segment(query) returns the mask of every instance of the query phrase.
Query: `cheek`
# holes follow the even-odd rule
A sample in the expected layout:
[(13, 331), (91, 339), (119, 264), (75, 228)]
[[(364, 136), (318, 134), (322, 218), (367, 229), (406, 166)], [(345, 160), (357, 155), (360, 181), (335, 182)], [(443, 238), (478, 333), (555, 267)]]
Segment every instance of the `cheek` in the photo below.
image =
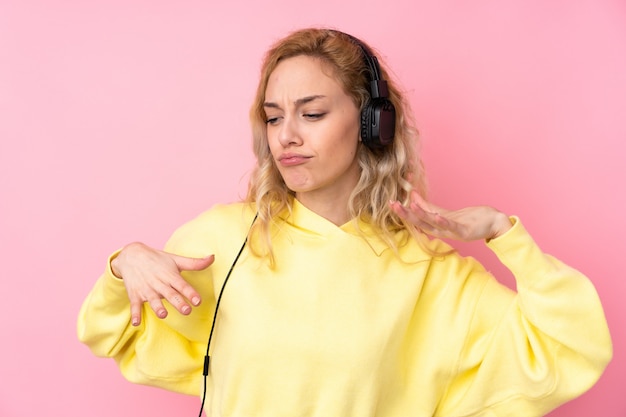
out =
[(343, 136), (347, 139), (352, 147), (353, 145), (355, 150), (360, 140), (360, 119), (353, 115), (352, 115), (351, 119), (355, 121), (346, 125), (343, 130)]
[(279, 151), (280, 147), (278, 142), (275, 138), (275, 135), (272, 135), (272, 134), (269, 129), (268, 129), (266, 137), (267, 137), (267, 146), (269, 150), (269, 151), (274, 158), (276, 157)]
[(348, 155), (352, 157), (356, 156), (358, 150), (359, 142), (359, 129), (352, 126), (350, 126), (343, 131), (341, 136), (341, 142), (338, 144), (337, 149), (341, 149), (344, 155)]

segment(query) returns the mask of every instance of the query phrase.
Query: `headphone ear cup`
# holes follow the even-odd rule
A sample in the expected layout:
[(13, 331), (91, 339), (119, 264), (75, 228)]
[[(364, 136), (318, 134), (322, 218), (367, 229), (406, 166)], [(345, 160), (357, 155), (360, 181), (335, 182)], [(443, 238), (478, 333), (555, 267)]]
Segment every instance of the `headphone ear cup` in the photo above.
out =
[(392, 102), (386, 99), (376, 99), (370, 101), (365, 105), (361, 114), (361, 140), (369, 149), (379, 149), (387, 146), (392, 143), (395, 133), (395, 108)]
[(360, 134), (361, 140), (365, 146), (371, 149), (373, 147), (370, 127), (371, 125), (371, 114), (372, 116), (371, 108), (371, 104), (369, 101), (364, 107), (361, 112), (361, 121)]

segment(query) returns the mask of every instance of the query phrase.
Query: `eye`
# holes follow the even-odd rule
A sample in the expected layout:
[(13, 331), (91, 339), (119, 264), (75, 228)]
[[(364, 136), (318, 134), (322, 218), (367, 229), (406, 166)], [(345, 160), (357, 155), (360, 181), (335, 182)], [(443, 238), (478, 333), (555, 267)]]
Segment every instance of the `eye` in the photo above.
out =
[(266, 124), (270, 125), (274, 125), (278, 122), (279, 118), (280, 117), (268, 117), (266, 120)]
[(326, 113), (305, 113), (307, 114), (303, 114), (303, 117), (310, 120), (317, 120), (322, 118)]

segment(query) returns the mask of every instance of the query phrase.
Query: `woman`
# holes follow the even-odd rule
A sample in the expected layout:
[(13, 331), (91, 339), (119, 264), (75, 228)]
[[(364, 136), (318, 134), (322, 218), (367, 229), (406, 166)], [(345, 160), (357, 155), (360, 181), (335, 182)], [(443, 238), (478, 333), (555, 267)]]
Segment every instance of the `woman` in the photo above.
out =
[[(490, 207), (472, 207), (449, 212), (424, 200), (424, 176), (414, 151), (417, 137), (406, 102), (364, 43), (335, 30), (307, 29), (290, 34), (267, 53), (251, 114), (256, 162), (246, 202), (215, 207), (178, 229), (162, 252), (138, 243), (129, 244), (110, 258), (110, 265), (83, 304), (78, 323), (79, 338), (98, 355), (114, 357), (128, 380), (190, 394), (200, 393), (205, 366), (208, 416), (539, 416), (590, 388), (599, 377), (612, 355), (610, 338), (598, 296), (588, 278), (541, 251), (518, 220)], [(497, 282), (478, 262), (461, 256), (437, 238), (483, 239), (517, 278), (517, 294)], [(210, 364), (204, 358), (210, 338)], [(182, 314), (167, 314), (173, 308)]]

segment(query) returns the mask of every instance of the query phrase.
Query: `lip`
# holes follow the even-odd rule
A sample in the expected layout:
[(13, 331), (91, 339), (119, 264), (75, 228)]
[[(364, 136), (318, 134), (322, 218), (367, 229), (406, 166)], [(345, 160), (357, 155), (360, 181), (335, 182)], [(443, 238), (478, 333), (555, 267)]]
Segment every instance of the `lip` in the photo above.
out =
[(308, 161), (311, 157), (294, 153), (284, 153), (279, 156), (278, 160), (281, 165), (286, 167), (290, 166), (294, 166), (302, 164)]

